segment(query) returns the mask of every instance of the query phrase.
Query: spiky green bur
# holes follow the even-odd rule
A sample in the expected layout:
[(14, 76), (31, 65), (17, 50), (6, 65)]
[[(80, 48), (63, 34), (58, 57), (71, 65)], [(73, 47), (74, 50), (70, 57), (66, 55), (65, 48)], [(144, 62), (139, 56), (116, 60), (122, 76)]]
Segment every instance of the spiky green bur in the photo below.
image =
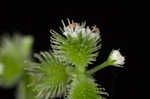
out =
[(52, 35), (51, 41), (52, 43), (52, 47), (54, 51), (54, 53), (58, 56), (62, 56), (67, 61), (68, 61), (76, 66), (79, 70), (83, 72), (85, 71), (85, 67), (93, 61), (97, 60), (95, 59), (98, 53), (99, 52), (97, 52), (100, 47), (100, 43), (99, 45), (100, 39), (99, 33), (98, 29), (96, 32), (96, 28), (95, 26), (92, 30), (88, 27), (84, 27), (86, 26), (83, 24), (81, 25), (76, 23), (72, 23), (67, 26), (64, 25), (64, 31), (62, 31), (63, 33), (66, 37), (64, 37), (54, 31), (51, 31)]
[(53, 55), (47, 52), (41, 52), (41, 55), (37, 54), (34, 56), (37, 57), (40, 61), (42, 63), (36, 64), (35, 65), (35, 66), (29, 68), (30, 71), (31, 69), (31, 75), (35, 77), (35, 82), (32, 84), (36, 85), (34, 89), (37, 93), (37, 97), (44, 99), (54, 98), (57, 97), (62, 97), (64, 93), (65, 94), (68, 82), (69, 82), (69, 77), (67, 73), (67, 66), (57, 58)]
[(67, 99), (102, 99), (102, 97), (100, 95), (100, 90), (97, 85), (92, 78), (86, 77), (85, 75), (79, 74), (81, 75), (77, 75), (73, 80), (73, 81), (71, 85), (71, 89), (69, 91), (69, 95), (68, 93)]
[(24, 61), (28, 59), (29, 57), (30, 52), (32, 43), (33, 41), (32, 37), (28, 36), (23, 37), (19, 36), (14, 36), (11, 40), (9, 37), (5, 38), (1, 41), (0, 50), (0, 63), (2, 67), (3, 65), (3, 72), (0, 76), (0, 85), (3, 85), (3, 87), (9, 87), (15, 84), (17, 81), (21, 76), (23, 71)]

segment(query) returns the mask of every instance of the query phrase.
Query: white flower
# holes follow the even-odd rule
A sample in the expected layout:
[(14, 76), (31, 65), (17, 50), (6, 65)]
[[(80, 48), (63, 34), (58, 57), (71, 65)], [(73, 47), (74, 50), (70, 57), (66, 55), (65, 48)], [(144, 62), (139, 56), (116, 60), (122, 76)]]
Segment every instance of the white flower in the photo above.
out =
[(92, 31), (89, 27), (82, 26), (84, 25), (82, 23), (81, 25), (72, 21), (72, 23), (70, 23), (69, 19), (68, 21), (69, 25), (67, 27), (63, 21), (62, 22), (64, 30), (64, 33), (62, 33), (66, 36), (69, 35), (74, 38), (78, 37), (79, 33), (82, 33), (83, 38), (84, 37), (88, 35), (90, 35), (91, 38), (95, 37), (98, 38), (99, 37), (99, 33), (100, 33), (98, 28), (95, 26), (92, 27)]
[(3, 70), (4, 68), (2, 64), (0, 62), (0, 75), (4, 74), (3, 73)]
[(113, 50), (113, 52), (111, 54), (110, 59), (114, 61), (115, 59), (114, 65), (123, 65), (125, 60), (125, 56), (124, 58), (119, 51), (120, 50)]

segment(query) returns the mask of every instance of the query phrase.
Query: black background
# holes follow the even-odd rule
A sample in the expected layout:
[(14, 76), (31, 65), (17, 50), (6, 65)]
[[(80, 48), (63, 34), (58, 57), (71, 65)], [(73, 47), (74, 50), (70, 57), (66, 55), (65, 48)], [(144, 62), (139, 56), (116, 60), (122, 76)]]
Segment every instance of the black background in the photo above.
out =
[[(49, 40), (50, 36), (49, 30), (52, 29), (59, 31), (58, 26), (62, 26), (61, 21), (61, 19), (65, 20), (67, 18), (72, 19), (75, 21), (79, 22), (86, 21), (88, 25), (93, 26), (91, 25), (96, 25), (100, 28), (101, 32), (102, 42), (102, 47), (99, 55), (96, 62), (88, 68), (92, 68), (92, 67), (101, 63), (105, 61), (109, 54), (112, 49), (120, 49), (121, 52), (126, 59), (126, 62), (123, 69), (111, 67), (106, 68), (101, 71), (96, 73), (94, 76), (97, 80), (97, 83), (101, 84), (105, 89), (106, 87), (106, 91), (110, 94), (109, 99), (134, 99), (135, 97), (136, 96), (140, 94), (139, 89), (138, 81), (139, 77), (141, 77), (139, 74), (144, 71), (142, 71), (140, 67), (139, 69), (140, 64), (135, 63), (137, 57), (131, 54), (129, 59), (129, 40), (130, 32), (129, 34), (130, 15), (127, 10), (118, 8), (50, 8), (40, 9), (40, 6), (38, 9), (33, 7), (32, 9), (24, 8), (18, 7), (20, 8), (15, 8), (11, 7), (13, 8), (2, 8), (0, 11), (0, 37), (4, 34), (8, 34), (12, 35), (16, 32), (18, 32), (24, 35), (32, 35), (35, 39), (33, 48), (33, 52), (46, 51), (50, 48), (50, 44)], [(5, 89), (1, 88), (0, 91), (0, 99), (15, 99), (15, 93), (16, 87), (9, 89)], [(132, 57), (132, 62), (131, 60)]]

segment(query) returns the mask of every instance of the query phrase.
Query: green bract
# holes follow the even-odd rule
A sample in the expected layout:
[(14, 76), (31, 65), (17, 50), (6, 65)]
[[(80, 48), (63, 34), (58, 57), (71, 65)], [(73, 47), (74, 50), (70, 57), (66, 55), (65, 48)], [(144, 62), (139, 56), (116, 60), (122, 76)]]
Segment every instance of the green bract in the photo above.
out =
[(72, 85), (71, 83), (71, 88), (69, 92), (68, 98), (66, 99), (102, 99), (102, 97), (100, 95), (100, 87), (99, 89), (97, 85), (92, 78), (86, 77), (85, 75), (79, 74), (81, 75), (77, 75), (73, 80)]
[[(71, 26), (64, 26), (64, 28), (63, 35), (67, 36), (65, 37), (59, 34), (54, 31), (51, 31), (52, 35), (51, 41), (53, 50), (56, 55), (59, 56), (63, 57), (64, 60), (71, 63), (72, 64), (76, 66), (79, 71), (84, 72), (86, 66), (87, 68), (88, 64), (91, 64), (91, 62), (96, 60), (96, 56), (98, 55), (98, 52), (97, 52), (100, 47), (100, 43), (99, 45), (100, 40), (99, 31), (95, 32), (94, 33), (94, 29), (92, 30), (84, 25), (83, 23), (80, 27), (80, 25), (76, 23), (73, 23), (69, 25)], [(70, 27), (74, 24), (76, 26), (74, 27)]]
[(28, 60), (31, 48), (32, 42), (33, 41), (32, 37), (28, 36), (24, 37), (18, 36), (13, 37), (12, 39), (8, 37), (3, 39), (1, 42), (0, 47), (0, 65), (4, 67), (3, 68), (1, 75), (0, 73), (0, 85), (3, 85), (3, 87), (9, 87), (15, 84), (17, 81), (21, 76), (23, 71), (24, 61), (27, 60)]
[(53, 55), (48, 52), (41, 52), (41, 54), (35, 54), (35, 57), (39, 59), (41, 63), (37, 63), (33, 65), (29, 68), (31, 72), (31, 74), (35, 79), (37, 81), (33, 82), (33, 85), (36, 85), (34, 89), (37, 93), (37, 97), (46, 99), (58, 97), (61, 97), (66, 93), (67, 85), (69, 81), (69, 75), (67, 73), (68, 68), (67, 68), (66, 64), (62, 62), (57, 58)]

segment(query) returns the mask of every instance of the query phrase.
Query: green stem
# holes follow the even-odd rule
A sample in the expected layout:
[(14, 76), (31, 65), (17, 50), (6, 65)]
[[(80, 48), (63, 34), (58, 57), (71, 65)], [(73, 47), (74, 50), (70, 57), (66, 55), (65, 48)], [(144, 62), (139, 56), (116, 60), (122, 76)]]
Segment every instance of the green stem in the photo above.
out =
[(90, 75), (97, 72), (98, 71), (110, 65), (107, 61), (99, 65), (88, 71), (87, 70), (87, 74), (91, 74)]

